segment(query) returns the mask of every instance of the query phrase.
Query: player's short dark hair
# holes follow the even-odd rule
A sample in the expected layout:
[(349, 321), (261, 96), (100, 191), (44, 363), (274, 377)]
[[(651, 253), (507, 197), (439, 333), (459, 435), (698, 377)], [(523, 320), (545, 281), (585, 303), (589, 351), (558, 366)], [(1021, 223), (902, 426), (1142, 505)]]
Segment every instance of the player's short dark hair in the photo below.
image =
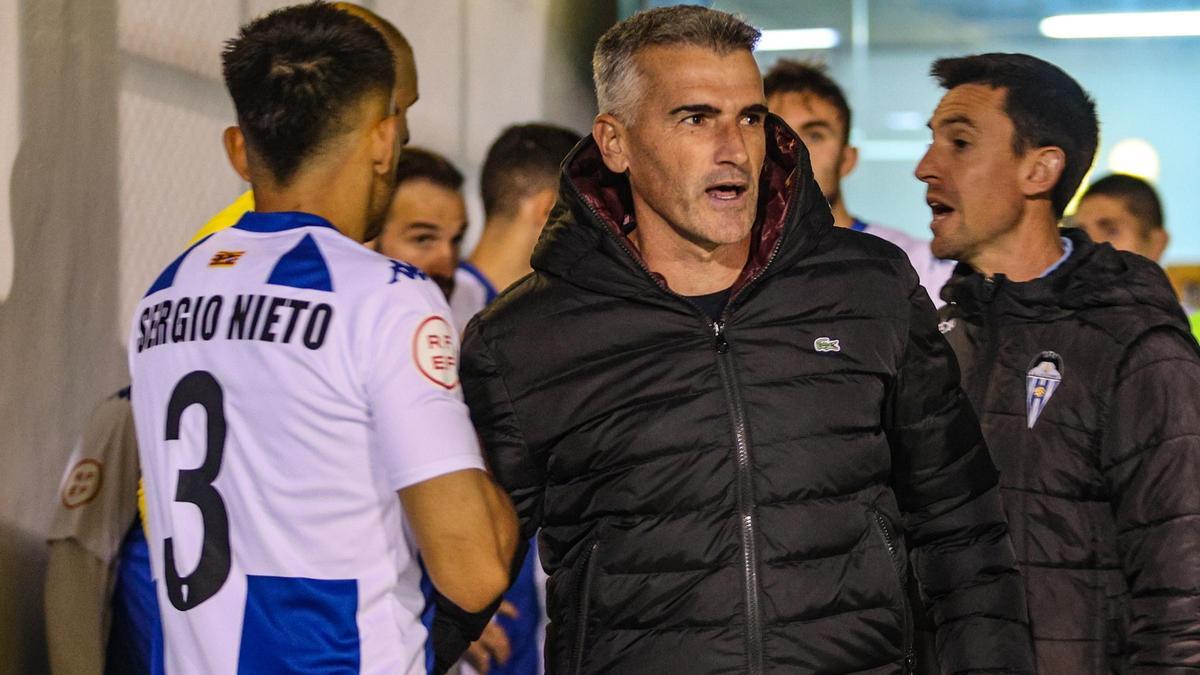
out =
[(416, 180), (425, 180), (439, 186), (456, 192), (461, 190), (464, 180), (463, 174), (445, 157), (433, 151), (418, 147), (409, 146), (402, 150), (397, 166), (396, 187), (400, 187), (405, 182)]
[(322, 145), (355, 121), (347, 117), (367, 94), (380, 93), (389, 97), (394, 86), (395, 70), (392, 52), (380, 33), (362, 19), (320, 2), (278, 9), (243, 26), (237, 37), (228, 41), (222, 56), (224, 80), (234, 102), (238, 121), (249, 149), (266, 163), (277, 183), (289, 184), (303, 162), (322, 150)]
[(1098, 180), (1089, 186), (1083, 198), (1095, 195), (1102, 195), (1121, 200), (1127, 209), (1141, 224), (1143, 236), (1148, 235), (1152, 230), (1165, 228), (1162, 207), (1158, 194), (1148, 182), (1138, 177), (1122, 174), (1110, 174)]
[(1093, 160), (1098, 142), (1098, 122), (1094, 102), (1078, 83), (1060, 68), (1048, 62), (1026, 54), (990, 53), (962, 57), (938, 59), (932, 64), (931, 73), (946, 90), (967, 84), (979, 84), (1006, 89), (1005, 110), (1015, 128), (1013, 148), (1018, 155), (1035, 148), (1054, 146), (1062, 149), (1066, 156), (1064, 169), (1052, 191), (1051, 200), (1056, 216), (1060, 217), (1074, 195)]
[(779, 59), (768, 71), (764, 77), (764, 94), (768, 99), (775, 94), (794, 93), (810, 93), (834, 106), (843, 124), (843, 143), (848, 142), (852, 118), (852, 113), (843, 90), (827, 73), (827, 66), (822, 62)]
[(516, 213), (522, 201), (546, 188), (554, 188), (557, 184), (561, 162), (580, 140), (580, 135), (568, 129), (543, 123), (510, 126), (504, 130), (489, 148), (481, 172), (481, 193), (486, 216), (511, 215)]

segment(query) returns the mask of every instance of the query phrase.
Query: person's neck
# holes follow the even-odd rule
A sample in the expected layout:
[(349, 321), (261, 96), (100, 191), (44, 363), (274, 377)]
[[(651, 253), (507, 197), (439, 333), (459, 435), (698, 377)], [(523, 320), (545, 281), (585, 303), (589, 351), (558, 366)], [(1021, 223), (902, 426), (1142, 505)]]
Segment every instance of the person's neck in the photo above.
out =
[(285, 186), (279, 186), (271, 181), (257, 181), (252, 186), (255, 202), (255, 210), (259, 212), (274, 212), (297, 211), (316, 215), (325, 219), (343, 234), (361, 243), (366, 232), (371, 188), (359, 179), (344, 172), (326, 171), (314, 171), (297, 176)]
[(685, 296), (699, 296), (717, 292), (732, 286), (739, 276), (748, 258), (750, 241), (749, 235), (740, 241), (722, 245), (706, 245), (687, 239), (656, 215), (645, 218), (638, 212), (638, 224), (631, 237), (649, 269), (663, 276), (672, 291)]
[(540, 232), (540, 226), (534, 227), (512, 218), (493, 217), (486, 220), (478, 243), (468, 259), (498, 291), (503, 290), (531, 272), (530, 257)]
[(851, 227), (854, 221), (853, 217), (848, 211), (844, 202), (839, 195), (830, 205), (831, 212), (834, 219), (834, 224), (836, 227), (847, 228)]
[(1039, 278), (1044, 272), (1062, 257), (1064, 250), (1056, 220), (1049, 211), (1041, 213), (1030, 214), (1009, 232), (993, 241), (968, 262), (972, 267), (986, 277), (1002, 274), (1013, 282), (1025, 282)]

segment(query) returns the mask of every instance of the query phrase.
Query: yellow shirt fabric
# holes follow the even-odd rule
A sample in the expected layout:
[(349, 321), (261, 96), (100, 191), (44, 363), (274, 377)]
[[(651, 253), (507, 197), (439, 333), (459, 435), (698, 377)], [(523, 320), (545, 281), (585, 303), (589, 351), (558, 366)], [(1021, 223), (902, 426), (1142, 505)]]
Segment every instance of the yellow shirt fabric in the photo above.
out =
[(197, 232), (189, 243), (189, 246), (216, 232), (234, 226), (246, 212), (253, 211), (255, 206), (253, 191), (247, 191), (214, 216)]

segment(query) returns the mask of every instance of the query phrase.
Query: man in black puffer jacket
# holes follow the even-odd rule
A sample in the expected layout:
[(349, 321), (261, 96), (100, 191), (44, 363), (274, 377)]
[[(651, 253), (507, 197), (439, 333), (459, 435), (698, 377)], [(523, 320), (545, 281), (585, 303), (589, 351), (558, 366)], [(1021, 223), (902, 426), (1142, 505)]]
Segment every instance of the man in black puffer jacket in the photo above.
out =
[(1098, 138), (1094, 106), (1076, 82), (1053, 65), (1022, 54), (991, 54), (937, 61), (932, 72), (948, 90), (933, 117), (934, 141), (916, 173), (929, 187), (936, 256), (963, 261), (941, 295), (948, 301), (942, 325), (963, 366), (963, 381), (997, 462), (1014, 545), (1028, 588), (1028, 602), (1039, 673), (1179, 673), (1200, 670), (1200, 405), (1200, 355), (1183, 313), (1162, 271), (1148, 259), (1092, 243), (1082, 230), (1059, 230), (1056, 223), (1091, 162)]
[(725, 13), (694, 7), (674, 7), (641, 13), (611, 29), (596, 48), (599, 115), (592, 133), (565, 161), (559, 201), (532, 259), (534, 269), (466, 328), (462, 372), (466, 396), (496, 477), (512, 496), (527, 537), (541, 528), (539, 548), (549, 578), (547, 668), (550, 673), (897, 673), (910, 669), (914, 621), (905, 588), (910, 556), (938, 633), (940, 660), (946, 672), (1032, 672), (1023, 585), (1017, 574), (997, 489), (997, 474), (958, 381), (956, 362), (937, 329), (933, 307), (901, 250), (873, 236), (835, 228), (802, 144), (780, 119), (766, 115), (761, 80), (751, 52), (758, 32)]

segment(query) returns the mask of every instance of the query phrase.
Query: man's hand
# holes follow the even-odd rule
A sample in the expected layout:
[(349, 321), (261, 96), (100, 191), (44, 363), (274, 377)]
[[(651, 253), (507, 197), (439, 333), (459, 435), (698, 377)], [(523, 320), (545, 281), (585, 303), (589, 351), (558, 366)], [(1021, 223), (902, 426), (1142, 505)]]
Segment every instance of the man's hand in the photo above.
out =
[[(463, 658), (480, 675), (486, 675), (489, 671), (493, 660), (500, 665), (506, 664), (511, 656), (511, 645), (504, 629), (493, 619), (484, 630), (479, 640), (471, 644)], [(505, 600), (499, 607), (497, 614), (513, 618), (519, 618), (519, 613), (515, 606)]]

